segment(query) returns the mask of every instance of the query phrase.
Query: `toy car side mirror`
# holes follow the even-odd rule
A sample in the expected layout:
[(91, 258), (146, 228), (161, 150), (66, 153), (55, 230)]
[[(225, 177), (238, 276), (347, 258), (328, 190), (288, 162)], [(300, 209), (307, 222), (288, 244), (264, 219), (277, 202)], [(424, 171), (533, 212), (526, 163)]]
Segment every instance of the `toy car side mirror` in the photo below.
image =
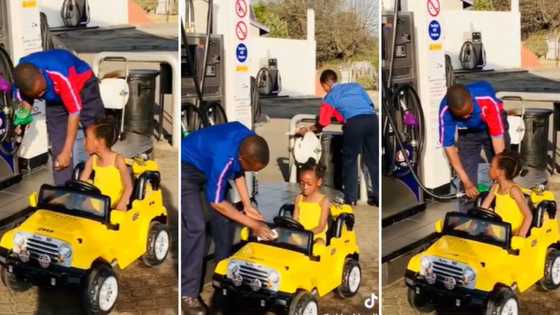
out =
[(30, 194), (28, 198), (28, 202), (31, 208), (36, 208), (38, 204), (38, 196), (37, 192), (34, 192)]
[(517, 236), (513, 236), (511, 240), (511, 249), (515, 250), (519, 250), (523, 248), (525, 244), (525, 238)]
[(110, 222), (112, 226), (118, 227), (123, 222), (125, 213), (124, 211), (114, 210), (112, 210), (110, 216)]
[(250, 235), (249, 228), (247, 227), (243, 227), (240, 232), (240, 239), (243, 241), (247, 241), (249, 238), (249, 233)]
[(321, 257), (322, 256), (326, 253), (327, 249), (324, 243), (318, 243), (313, 245), (313, 256), (317, 257)]
[(443, 220), (440, 219), (436, 221), (435, 226), (435, 232), (438, 233), (442, 233), (443, 229)]

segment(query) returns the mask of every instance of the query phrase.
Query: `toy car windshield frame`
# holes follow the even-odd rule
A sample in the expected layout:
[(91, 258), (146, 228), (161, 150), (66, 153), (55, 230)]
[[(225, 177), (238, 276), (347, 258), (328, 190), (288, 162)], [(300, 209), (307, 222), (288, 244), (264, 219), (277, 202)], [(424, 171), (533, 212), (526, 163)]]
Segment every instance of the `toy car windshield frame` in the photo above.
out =
[[(511, 227), (510, 223), (494, 220), (482, 218), (480, 217), (458, 212), (448, 212), (446, 215), (442, 232), (443, 235), (448, 235), (480, 242), (497, 246), (507, 250), (510, 249), (511, 243)], [(490, 226), (494, 226), (503, 229), (504, 239), (500, 241), (498, 238), (486, 237), (482, 237), (479, 235), (473, 235), (467, 232), (457, 230), (452, 222), (453, 219), (456, 219), (481, 223)]]
[[(74, 188), (55, 186), (45, 184), (41, 186), (38, 197), (37, 209), (43, 209), (66, 214), (78, 216), (98, 221), (104, 224), (109, 224), (110, 210), (110, 201), (109, 197), (97, 193), (79, 190)], [(97, 215), (89, 211), (73, 208), (67, 208), (63, 205), (49, 203), (49, 201), (45, 199), (45, 194), (49, 192), (66, 193), (74, 195), (79, 195), (88, 198), (98, 200), (102, 205), (103, 215)]]
[(247, 242), (256, 242), (267, 245), (281, 248), (302, 253), (309, 257), (313, 257), (312, 252), (313, 254), (313, 249), (314, 235), (311, 231), (303, 230), (296, 229), (283, 226), (279, 226), (274, 224), (268, 224), (271, 229), (279, 228), (291, 231), (298, 234), (307, 236), (307, 243), (305, 246), (305, 248), (294, 245), (287, 243), (279, 243), (275, 241), (263, 241), (265, 240), (258, 241), (256, 236), (251, 232)]

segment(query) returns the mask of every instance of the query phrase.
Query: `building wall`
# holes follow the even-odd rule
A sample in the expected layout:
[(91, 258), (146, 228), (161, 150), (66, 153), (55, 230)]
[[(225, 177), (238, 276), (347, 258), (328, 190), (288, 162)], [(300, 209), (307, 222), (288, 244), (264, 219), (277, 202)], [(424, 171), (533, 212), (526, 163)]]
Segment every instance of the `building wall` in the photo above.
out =
[(267, 65), (269, 57), (278, 59), (278, 66), (282, 82), (282, 90), (281, 95), (298, 96), (308, 96), (315, 95), (316, 46), (315, 41), (287, 39), (260, 37), (255, 36), (251, 40), (251, 46), (252, 50), (249, 55), (251, 76), (255, 76), (260, 68)]
[[(88, 1), (90, 8), (90, 15), (91, 19), (90, 26), (110, 26), (128, 24), (128, 0), (94, 0), (92, 1)], [(40, 0), (41, 11), (46, 14), (50, 27), (55, 27), (64, 26), (60, 15), (61, 8), (64, 1), (62, 0)]]
[(487, 67), (495, 69), (508, 69), (521, 67), (521, 54), (520, 13), (516, 11), (509, 12), (477, 11), (461, 10), (463, 11), (444, 11), (441, 15), (442, 27), (443, 31), (444, 47), (447, 53), (451, 56), (454, 68), (457, 69), (461, 68), (458, 58), (462, 44), (467, 40), (470, 40), (472, 32), (481, 32), (482, 37), (482, 41), (486, 50), (487, 58)]

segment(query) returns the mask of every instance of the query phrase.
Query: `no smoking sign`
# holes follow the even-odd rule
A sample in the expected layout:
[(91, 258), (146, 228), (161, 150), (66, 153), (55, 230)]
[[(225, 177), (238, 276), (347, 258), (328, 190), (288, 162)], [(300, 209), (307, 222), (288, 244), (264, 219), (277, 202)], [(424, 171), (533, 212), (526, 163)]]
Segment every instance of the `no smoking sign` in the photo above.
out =
[(244, 18), (247, 14), (248, 8), (246, 0), (236, 0), (235, 6), (235, 10), (238, 17), (240, 18)]
[(441, 8), (440, 1), (438, 0), (427, 0), (427, 9), (430, 16), (435, 17), (439, 15)]
[(248, 31), (247, 24), (243, 21), (238, 21), (235, 28), (235, 32), (238, 39), (238, 40), (242, 41), (246, 39), (247, 37)]

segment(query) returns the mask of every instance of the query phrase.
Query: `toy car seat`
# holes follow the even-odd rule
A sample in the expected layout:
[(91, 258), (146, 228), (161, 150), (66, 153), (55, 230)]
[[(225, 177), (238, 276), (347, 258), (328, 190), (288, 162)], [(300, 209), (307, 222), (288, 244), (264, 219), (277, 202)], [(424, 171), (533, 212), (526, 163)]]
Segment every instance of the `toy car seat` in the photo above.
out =
[[(150, 182), (152, 190), (158, 190), (160, 185), (160, 175), (158, 171), (146, 170), (140, 172), (135, 174), (134, 167), (134, 160), (127, 160), (127, 164), (129, 168), (131, 175), (133, 178), (133, 192), (130, 199), (128, 206), (129, 210), (134, 200), (141, 200), (145, 198), (147, 185)], [(85, 162), (82, 161), (75, 166), (72, 176), (72, 180), (79, 181), (81, 174), (85, 168)], [(93, 179), (95, 175), (93, 171), (89, 179)]]

